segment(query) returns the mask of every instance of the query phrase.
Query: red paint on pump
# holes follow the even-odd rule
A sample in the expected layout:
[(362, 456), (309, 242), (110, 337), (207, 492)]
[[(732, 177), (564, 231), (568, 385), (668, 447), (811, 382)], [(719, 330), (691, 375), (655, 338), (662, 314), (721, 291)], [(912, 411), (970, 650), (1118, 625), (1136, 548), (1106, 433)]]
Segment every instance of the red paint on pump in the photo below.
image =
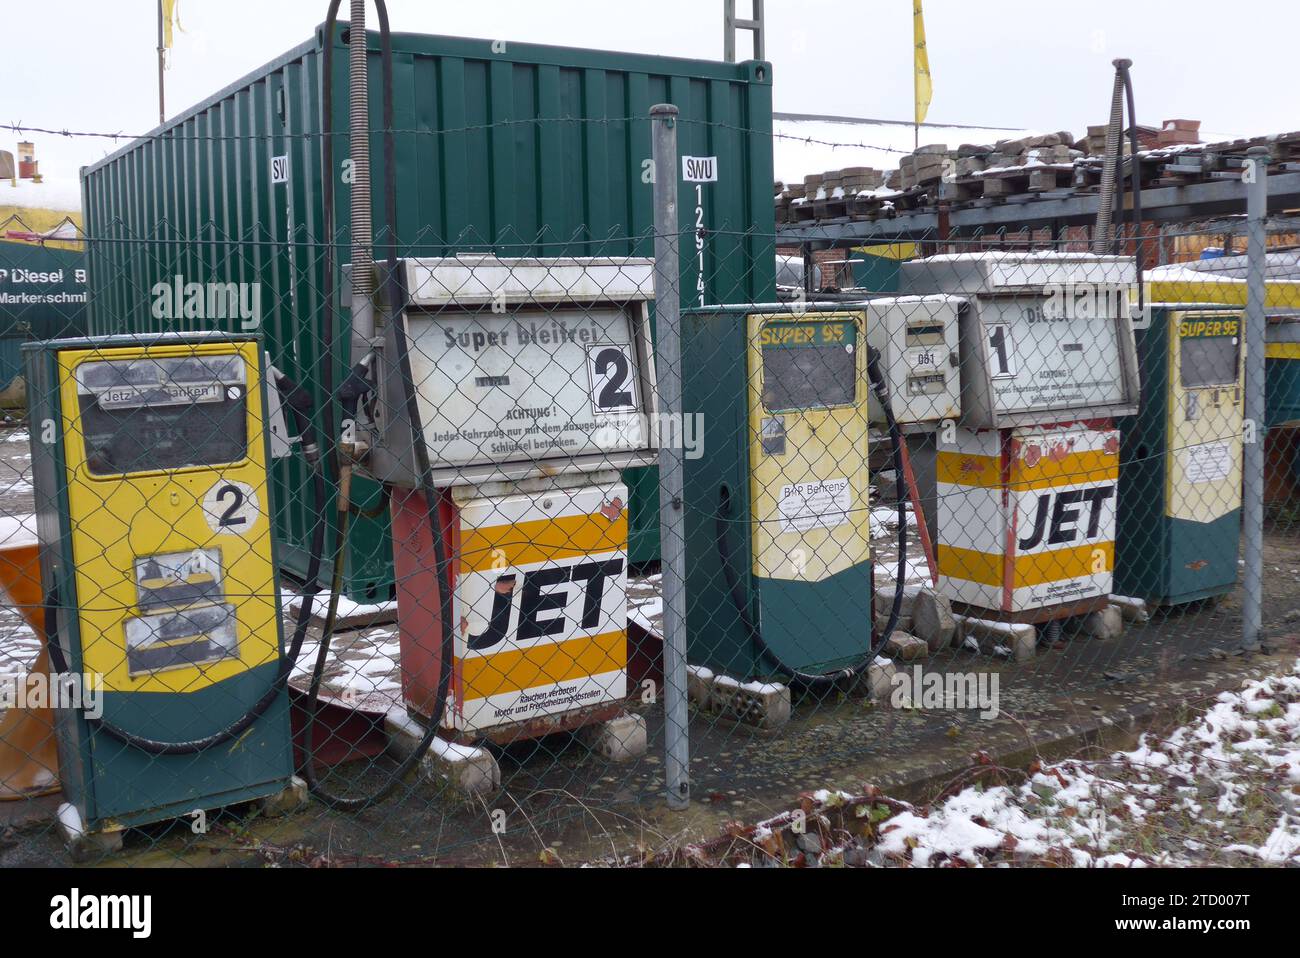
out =
[[(454, 589), (459, 560), (458, 516), (454, 503), (444, 493), (438, 506), (449, 561), (448, 582), (437, 582), (435, 554), (425, 497), (421, 491), (393, 489), (390, 501), (399, 628), (403, 700), (412, 712), (428, 718), (435, 708), (438, 682), (443, 664), (440, 660), (442, 636), (439, 614), (442, 588)], [(460, 700), (461, 676), (453, 673), (447, 708), (451, 711)]]

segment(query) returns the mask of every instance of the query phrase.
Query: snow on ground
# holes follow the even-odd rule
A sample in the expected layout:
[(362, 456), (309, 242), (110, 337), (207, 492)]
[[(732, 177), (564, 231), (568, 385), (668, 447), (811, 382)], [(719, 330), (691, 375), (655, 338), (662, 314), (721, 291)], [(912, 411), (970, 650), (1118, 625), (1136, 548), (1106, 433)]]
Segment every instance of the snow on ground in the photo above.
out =
[[(397, 604), (395, 600), (371, 604), (358, 603), (350, 599), (345, 595), (340, 595), (337, 604), (337, 615), (339, 619), (352, 619), (390, 614), (396, 611)], [(289, 590), (282, 590), (282, 604), (296, 613), (303, 603), (304, 596)], [(322, 590), (316, 597), (313, 603), (313, 615), (322, 616), (329, 599), (329, 592)]]
[[(877, 826), (877, 843), (852, 841), (819, 857), (919, 867), (953, 865), (979, 866), (1045, 863), (1097, 867), (1177, 866), (1262, 863), (1300, 865), (1300, 664), (1298, 660), (1292, 674), (1245, 682), (1240, 692), (1221, 692), (1212, 708), (1167, 736), (1143, 735), (1134, 751), (1114, 753), (1108, 760), (1072, 761), (1037, 767), (1022, 786), (968, 787), (932, 807), (900, 806)], [(768, 823), (759, 823), (756, 834), (768, 830)], [(814, 799), (825, 804), (829, 793)]]
[[(400, 688), (400, 672), (398, 665), (400, 654), (400, 640), (396, 629), (376, 629), (335, 636), (328, 660), (324, 684), (327, 689), (342, 696), (360, 697), (376, 693), (396, 693)], [(319, 641), (306, 640), (294, 667), (291, 678), (304, 678), (310, 676), (314, 667), (319, 647)]]
[[(896, 536), (899, 523), (897, 509), (895, 505), (873, 507), (870, 514), (870, 535), (873, 540), (888, 537)], [(919, 526), (917, 516), (909, 504), (906, 508), (907, 522), (909, 530), (917, 530)]]

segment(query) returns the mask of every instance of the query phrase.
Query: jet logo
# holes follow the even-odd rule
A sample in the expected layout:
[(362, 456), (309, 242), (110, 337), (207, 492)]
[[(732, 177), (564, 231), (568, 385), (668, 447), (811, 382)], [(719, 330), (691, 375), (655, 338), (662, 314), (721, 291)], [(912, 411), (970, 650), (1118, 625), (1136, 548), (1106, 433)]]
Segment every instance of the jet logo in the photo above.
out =
[[(581, 562), (566, 566), (551, 566), (522, 573), (509, 572), (499, 575), (495, 583), (488, 625), (482, 633), (468, 635), (468, 649), (475, 651), (490, 649), (504, 641), (510, 633), (516, 586), (522, 577), (518, 621), (515, 632), (516, 642), (566, 634), (575, 620), (577, 630), (589, 631), (601, 625), (601, 609), (606, 585), (610, 579), (616, 580), (623, 573), (625, 560), (622, 556), (612, 559)], [(570, 605), (577, 605), (580, 598), (581, 603), (572, 619), (569, 612)]]
[(1073, 543), (1081, 536), (1085, 541), (1096, 538), (1101, 530), (1104, 504), (1116, 495), (1114, 484), (1081, 489), (1041, 493), (1038, 497), (1030, 533), (1027, 537), (1019, 539), (1018, 546), (1021, 551), (1031, 550), (1041, 545), (1061, 546)]

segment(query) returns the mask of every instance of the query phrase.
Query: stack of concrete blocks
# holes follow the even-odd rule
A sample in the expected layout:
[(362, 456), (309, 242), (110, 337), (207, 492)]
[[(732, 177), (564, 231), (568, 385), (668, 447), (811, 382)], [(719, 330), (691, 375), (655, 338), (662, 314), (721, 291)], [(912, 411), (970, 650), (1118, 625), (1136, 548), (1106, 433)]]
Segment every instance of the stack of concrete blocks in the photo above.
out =
[[(1088, 125), (1086, 137), (1079, 141), (1075, 146), (1090, 156), (1104, 156), (1108, 127), (1107, 123), (1100, 125)], [(1124, 148), (1127, 149), (1127, 142)]]
[(816, 202), (829, 201), (842, 201), (851, 206), (846, 212), (852, 212), (851, 204), (860, 193), (878, 190), (885, 186), (885, 173), (874, 168), (859, 166), (804, 176), (802, 183), (789, 186), (779, 181), (774, 184), (774, 204), (777, 223), (796, 222), (799, 218), (795, 212), (799, 207)]
[[(1069, 130), (1023, 138), (998, 141), (987, 158), (984, 173), (992, 174), (1024, 166), (1029, 174), (1029, 187), (1031, 191), (1055, 188), (1057, 168), (1071, 166), (1075, 160), (1084, 154), (1072, 147), (1073, 137)], [(998, 196), (1020, 191), (1017, 182), (1004, 176), (987, 175), (984, 184), (984, 196)]]
[(945, 144), (932, 144), (917, 148), (913, 154), (912, 177), (916, 186), (925, 186), (938, 182), (944, 178), (952, 169), (948, 161), (955, 161), (955, 156), (950, 154)]
[(905, 190), (926, 186), (939, 182), (954, 169), (957, 156), (956, 151), (950, 151), (945, 144), (932, 144), (921, 147), (900, 159), (898, 185), (894, 188)]
[(989, 166), (988, 157), (992, 152), (992, 148), (986, 145), (976, 144), (963, 144), (957, 148), (955, 174), (958, 179), (969, 177), (984, 170)]
[(1048, 163), (1059, 164), (1072, 162), (1077, 152), (1072, 148), (1073, 136), (1068, 130), (1016, 139), (1001, 140), (997, 142), (987, 160), (987, 168), (994, 169), (1005, 167), (1022, 166), (1034, 163)]
[(884, 182), (884, 173), (871, 167), (851, 167), (839, 170), (826, 171), (816, 177), (821, 191), (820, 196), (807, 196), (809, 200), (819, 198), (828, 200), (851, 199), (860, 192), (880, 188)]
[[(904, 586), (899, 616), (879, 658), (869, 668), (866, 678), (866, 691), (875, 702), (888, 701), (892, 690), (892, 678), (901, 663), (913, 662), (961, 646), (962, 636), (948, 599), (928, 586), (920, 584), (909, 584)], [(874, 629), (878, 633), (888, 627), (895, 595), (894, 585), (889, 584), (876, 588)]]
[[(960, 645), (957, 625), (948, 599), (926, 585), (910, 584), (904, 586), (899, 617), (886, 648), (887, 653), (903, 659), (921, 658)], [(893, 583), (877, 587), (874, 604), (875, 630), (880, 633), (887, 626), (895, 595)]]
[(946, 144), (931, 144), (920, 147), (901, 158), (898, 170), (888, 176), (884, 183), (893, 189), (906, 190), (928, 186), (947, 179), (962, 179), (977, 175), (987, 170), (1030, 165), (1053, 165), (1068, 164), (1083, 153), (1073, 148), (1073, 136), (1068, 130), (1052, 133), (999, 141), (992, 146), (968, 143), (951, 150)]
[(851, 197), (861, 192), (879, 190), (884, 184), (884, 175), (881, 171), (871, 167), (851, 167), (840, 171), (842, 186), (846, 194)]
[[(1154, 135), (1154, 142), (1141, 144), (1141, 149), (1168, 147), (1200, 143), (1199, 132), (1202, 121), (1176, 118), (1164, 121)], [(1088, 125), (1086, 137), (1075, 144), (1076, 148), (1082, 151), (1087, 155), (1099, 157), (1105, 155), (1105, 143), (1108, 124)], [(1126, 130), (1122, 137), (1121, 148), (1125, 156), (1130, 152), (1129, 138)], [(1140, 140), (1151, 140), (1150, 128), (1139, 127)]]
[(687, 668), (687, 694), (689, 702), (697, 709), (715, 715), (728, 722), (747, 725), (764, 732), (777, 732), (789, 722), (791, 715), (791, 698), (789, 686), (778, 683), (753, 681), (743, 682), (729, 676), (716, 674), (706, 667), (692, 665)]

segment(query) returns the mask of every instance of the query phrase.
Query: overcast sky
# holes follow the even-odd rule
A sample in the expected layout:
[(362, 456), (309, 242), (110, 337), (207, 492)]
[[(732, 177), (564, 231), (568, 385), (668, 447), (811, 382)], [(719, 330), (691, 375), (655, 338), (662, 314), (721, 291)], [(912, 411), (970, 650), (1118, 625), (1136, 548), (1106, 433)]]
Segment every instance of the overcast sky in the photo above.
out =
[[(1203, 120), (1203, 131), (1220, 138), (1297, 129), (1294, 39), (1300, 32), (1300, 4), (1285, 0), (1238, 4), (1221, 0), (1049, 2), (1045, 0), (925, 0), (934, 96), (929, 119), (936, 122), (1083, 132), (1084, 125), (1106, 121), (1114, 57), (1132, 58), (1139, 121), (1154, 123), (1173, 116)], [(157, 113), (155, 0), (16, 0), (5, 4), (0, 75), (0, 123), (138, 133), (154, 127)], [(905, 0), (768, 0), (767, 58), (774, 63), (774, 100), (778, 111), (910, 120), (912, 88), (911, 1)], [(716, 59), (722, 55), (722, 0), (474, 0), (388, 0), (393, 29)], [(321, 0), (180, 0), (181, 24), (166, 77), (169, 116), (182, 110), (308, 37), (328, 6)], [(43, 170), (64, 177), (113, 148), (102, 141), (65, 141), (35, 135)], [(18, 135), (0, 130), (0, 146), (11, 149)], [(741, 58), (748, 53), (748, 37), (740, 36)], [(749, 0), (736, 0), (743, 16)]]

